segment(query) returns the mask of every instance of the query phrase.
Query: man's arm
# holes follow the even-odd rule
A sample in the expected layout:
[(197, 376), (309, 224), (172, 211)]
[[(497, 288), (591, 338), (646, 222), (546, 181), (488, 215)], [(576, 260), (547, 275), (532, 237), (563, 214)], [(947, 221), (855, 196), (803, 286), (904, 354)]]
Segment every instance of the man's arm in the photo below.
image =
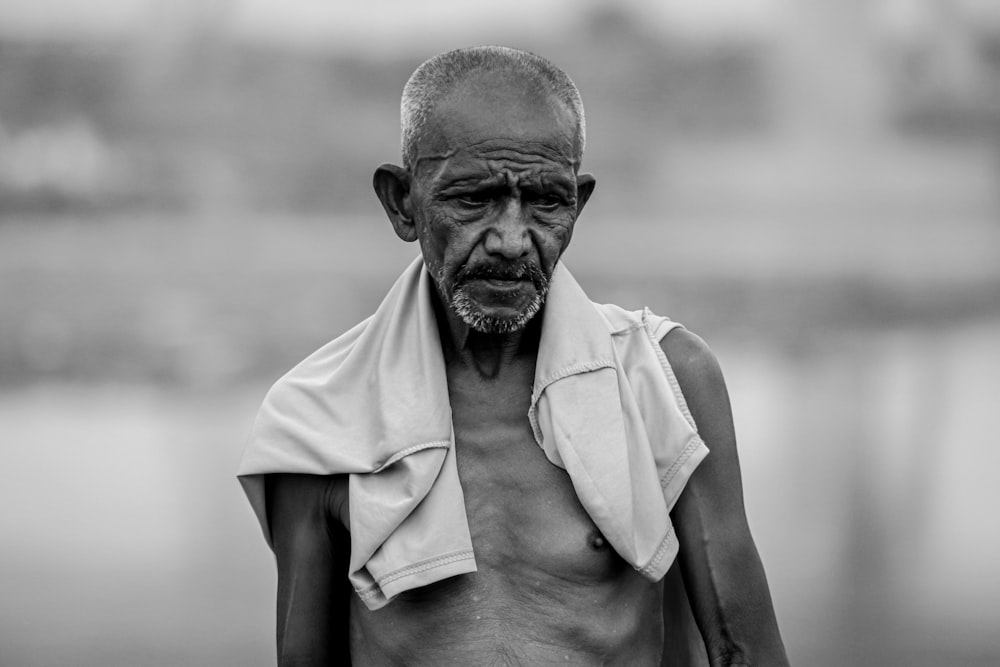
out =
[(699, 432), (711, 452), (690, 477), (671, 514), (680, 544), (679, 560), (692, 610), (705, 643), (710, 663), (714, 667), (752, 665), (778, 666), (789, 664), (780, 636), (764, 571), (747, 523), (731, 408), (724, 380), (715, 356), (699, 337), (683, 329), (674, 329), (664, 338), (661, 345), (673, 369)]
[(336, 517), (340, 512), (337, 504), (346, 501), (346, 486), (341, 478), (324, 476), (289, 474), (273, 474), (266, 477), (267, 514), (278, 572), (277, 609), (277, 654), (279, 667), (323, 665), (349, 665), (349, 604), (350, 586), (347, 577), (350, 544), (348, 534)]

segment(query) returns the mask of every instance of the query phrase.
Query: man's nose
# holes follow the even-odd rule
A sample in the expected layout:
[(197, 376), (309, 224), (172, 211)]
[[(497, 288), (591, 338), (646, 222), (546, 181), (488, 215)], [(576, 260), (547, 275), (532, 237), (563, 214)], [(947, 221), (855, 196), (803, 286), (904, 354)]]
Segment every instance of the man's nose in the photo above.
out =
[(530, 249), (530, 240), (527, 222), (521, 203), (518, 198), (514, 197), (508, 201), (491, 226), (487, 233), (484, 245), (487, 252), (494, 255), (500, 255), (507, 259), (517, 259), (523, 257)]

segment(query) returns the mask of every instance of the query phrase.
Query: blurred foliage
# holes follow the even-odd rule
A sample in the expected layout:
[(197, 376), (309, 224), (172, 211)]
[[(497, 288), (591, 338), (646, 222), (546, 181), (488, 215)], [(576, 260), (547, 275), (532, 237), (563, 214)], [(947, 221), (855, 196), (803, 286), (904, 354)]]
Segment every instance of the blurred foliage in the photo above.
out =
[[(9, 145), (25, 134), (43, 132), (63, 162), (84, 150), (100, 154), (99, 159), (77, 159), (80, 169), (98, 170), (83, 188), (72, 182), (72, 175), (46, 164), (58, 159), (23, 155), (6, 172), (40, 171), (35, 179), (0, 178), (0, 212), (149, 209), (187, 211), (214, 205), (237, 205), (253, 210), (352, 213), (371, 210), (366, 180), (377, 161), (398, 157), (398, 100), (405, 79), (424, 56), (375, 58), (321, 53), (244, 43), (196, 33), (167, 48), (154, 48), (137, 40), (105, 45), (0, 41), (0, 129)], [(589, 168), (627, 170), (636, 193), (646, 186), (645, 168), (668, 137), (749, 132), (769, 122), (760, 46), (737, 43), (706, 46), (667, 42), (648, 33), (628, 13), (608, 9), (593, 11), (582, 35), (563, 33), (543, 46), (546, 56), (570, 69), (584, 92), (589, 116), (612, 117), (628, 132), (617, 133), (615, 146), (596, 141), (588, 156)], [(83, 148), (67, 140), (67, 126), (83, 126), (93, 141)], [(7, 163), (19, 156), (8, 151)]]
[[(43, 380), (116, 380), (193, 385), (269, 378), (370, 311), (415, 247), (401, 247), (389, 231), (369, 183), (375, 164), (398, 160), (398, 99), (409, 73), (431, 53), (322, 51), (242, 41), (209, 28), (177, 30), (168, 25), (105, 41), (0, 39), (0, 385)], [(996, 35), (985, 30), (942, 30), (916, 40), (884, 40), (852, 54), (830, 51), (843, 34), (807, 30), (776, 34), (732, 34), (710, 39), (654, 31), (633, 11), (593, 3), (577, 23), (513, 45), (542, 53), (571, 73), (583, 93), (590, 128), (585, 168), (598, 175), (599, 187), (571, 253), (575, 272), (590, 279), (594, 297), (673, 314), (709, 336), (767, 336), (789, 350), (832, 326), (912, 325), (995, 313), (1000, 277), (990, 263), (998, 234), (996, 166), (988, 166), (996, 143)], [(835, 114), (861, 118), (862, 131), (839, 125)]]

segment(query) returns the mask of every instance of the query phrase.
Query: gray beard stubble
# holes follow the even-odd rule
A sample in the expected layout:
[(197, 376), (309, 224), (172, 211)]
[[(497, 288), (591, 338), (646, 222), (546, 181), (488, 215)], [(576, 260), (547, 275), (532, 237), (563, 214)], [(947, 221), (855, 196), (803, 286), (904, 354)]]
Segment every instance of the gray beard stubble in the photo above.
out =
[(541, 310), (549, 289), (549, 281), (542, 271), (526, 265), (521, 265), (508, 272), (503, 272), (516, 277), (530, 276), (536, 288), (534, 297), (522, 310), (512, 317), (498, 317), (485, 314), (471, 297), (464, 281), (481, 274), (475, 272), (471, 275), (463, 276), (464, 271), (460, 271), (456, 280), (457, 287), (446, 283), (443, 266), (437, 270), (437, 282), (441, 291), (446, 292), (445, 297), (454, 311), (467, 326), (480, 333), (493, 334), (505, 334), (520, 330)]

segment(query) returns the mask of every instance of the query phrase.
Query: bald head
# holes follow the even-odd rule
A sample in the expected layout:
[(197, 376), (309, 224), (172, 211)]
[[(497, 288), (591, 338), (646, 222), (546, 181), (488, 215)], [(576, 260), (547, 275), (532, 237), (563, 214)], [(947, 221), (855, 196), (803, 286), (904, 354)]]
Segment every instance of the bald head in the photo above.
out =
[[(554, 105), (564, 107), (552, 113), (569, 113), (573, 129), (573, 151), (577, 167), (581, 161), (585, 143), (585, 122), (583, 106), (576, 86), (564, 72), (543, 58), (527, 52), (500, 46), (487, 46), (455, 50), (433, 57), (417, 68), (405, 86), (401, 104), (402, 150), (405, 167), (412, 168), (416, 162), (421, 141), (434, 130), (438, 108), (450, 98), (467, 96), (472, 89), (482, 91), (484, 87), (465, 85), (474, 80), (493, 82), (487, 89), (506, 92), (506, 97), (498, 95), (493, 101), (514, 112)], [(519, 91), (523, 98), (520, 103), (511, 104), (510, 91)], [(512, 116), (509, 122), (516, 123), (518, 119)]]

